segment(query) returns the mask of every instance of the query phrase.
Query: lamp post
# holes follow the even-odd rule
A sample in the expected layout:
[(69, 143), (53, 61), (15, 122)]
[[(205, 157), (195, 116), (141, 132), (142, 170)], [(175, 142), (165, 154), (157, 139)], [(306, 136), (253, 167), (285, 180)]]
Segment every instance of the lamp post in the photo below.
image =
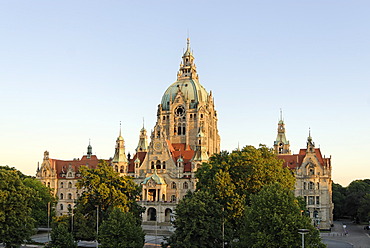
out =
[(97, 235), (96, 240), (96, 247), (98, 247), (98, 232), (99, 218), (99, 205), (95, 205), (95, 206), (97, 209), (97, 218), (96, 222), (97, 224), (96, 231)]
[(48, 243), (50, 240), (50, 202), (48, 202), (47, 207), (47, 220), (48, 224), (47, 222), (48, 230), (47, 228), (48, 232), (47, 230), (48, 234)]
[(302, 248), (304, 248), (305, 247), (304, 242), (304, 235), (308, 233), (310, 231), (307, 229), (298, 229), (298, 233), (302, 235)]

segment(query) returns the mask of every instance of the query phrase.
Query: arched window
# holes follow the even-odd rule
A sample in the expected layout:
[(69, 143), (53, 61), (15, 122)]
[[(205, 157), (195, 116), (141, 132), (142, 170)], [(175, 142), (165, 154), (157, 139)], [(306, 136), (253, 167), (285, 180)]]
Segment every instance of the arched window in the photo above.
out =
[(60, 199), (62, 200), (64, 197), (63, 193), (60, 194)]
[(176, 196), (175, 195), (171, 195), (171, 202), (176, 202)]
[(182, 129), (183, 132), (182, 132), (184, 136), (186, 133), (186, 129), (184, 125), (183, 127), (183, 131)]
[(309, 175), (314, 175), (314, 169), (311, 168), (309, 171)]
[(72, 182), (69, 182), (68, 184), (68, 188), (72, 188)]
[(156, 169), (161, 169), (161, 163), (158, 159), (156, 162)]
[(176, 189), (176, 183), (174, 182), (172, 182), (171, 187), (172, 189)]
[(63, 204), (60, 204), (60, 210), (63, 210)]
[(64, 187), (64, 183), (62, 182), (61, 181), (60, 187), (63, 188)]
[(178, 129), (178, 130), (177, 134), (179, 135), (183, 134), (181, 132), (181, 126), (179, 124)]
[(309, 190), (313, 190), (314, 188), (314, 183), (313, 182), (309, 182)]
[(124, 173), (124, 166), (121, 166), (120, 171), (120, 173)]
[(190, 114), (190, 118), (193, 118), (193, 116), (194, 115)]
[(68, 195), (68, 199), (72, 199), (72, 194), (70, 192)]
[(68, 208), (69, 210), (72, 209), (71, 204), (68, 204)]
[(188, 189), (188, 183), (186, 182), (184, 182), (183, 187), (184, 189)]
[(115, 169), (115, 171), (118, 172), (118, 166), (116, 164)]
[(151, 169), (154, 169), (154, 161), (152, 161), (151, 164)]
[(48, 182), (48, 187), (50, 187), (50, 182)]
[(166, 169), (166, 163), (167, 162), (163, 161), (162, 166), (163, 169)]
[(72, 177), (72, 173), (70, 171), (68, 174), (68, 177)]

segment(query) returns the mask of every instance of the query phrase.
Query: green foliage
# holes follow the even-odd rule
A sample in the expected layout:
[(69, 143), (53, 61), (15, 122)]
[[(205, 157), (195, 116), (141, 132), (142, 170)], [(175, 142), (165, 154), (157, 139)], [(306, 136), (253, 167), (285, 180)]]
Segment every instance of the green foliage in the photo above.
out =
[(25, 239), (29, 239), (33, 233), (35, 220), (31, 216), (31, 211), (32, 203), (34, 200), (34, 192), (30, 187), (25, 186), (18, 171), (2, 167), (0, 170), (0, 243), (5, 243), (6, 247), (10, 247), (12, 245), (20, 245)]
[(338, 184), (333, 184), (332, 192), (334, 207), (334, 218), (344, 218), (349, 216), (357, 222), (366, 222), (370, 220), (370, 198), (369, 194), (370, 190), (370, 182), (369, 178), (364, 180), (356, 180), (351, 182), (347, 187), (343, 187)]
[(216, 199), (209, 192), (203, 191), (199, 191), (194, 193), (189, 192), (185, 198), (181, 200), (177, 206), (175, 216), (174, 227), (176, 228), (174, 234), (167, 240), (166, 244), (161, 245), (164, 247), (179, 248), (193, 248), (216, 247), (222, 247), (222, 225), (223, 217), (222, 207)]
[(107, 220), (103, 221), (102, 225), (99, 228), (99, 237), (100, 247), (105, 248), (143, 248), (145, 240), (145, 235), (140, 225), (138, 225), (136, 219), (132, 213), (124, 212), (119, 208), (115, 208), (111, 211)]
[(77, 247), (77, 243), (74, 241), (73, 236), (70, 229), (70, 217), (68, 216), (63, 216), (55, 218), (52, 224), (51, 238), (51, 242), (47, 245), (47, 247), (58, 248), (73, 248)]
[(136, 200), (138, 199), (142, 189), (129, 177), (121, 177), (118, 173), (114, 171), (112, 167), (104, 161), (101, 161), (96, 169), (90, 169), (84, 166), (80, 169), (82, 177), (78, 182), (77, 187), (85, 189), (78, 201), (75, 211), (75, 236), (77, 239), (92, 240), (96, 240), (96, 229), (97, 209), (98, 207), (99, 223), (107, 219), (113, 208), (118, 208), (125, 212), (131, 212), (135, 218), (137, 224), (141, 225), (141, 215), (143, 211), (142, 207), (139, 206)]
[[(198, 170), (196, 175), (199, 180), (197, 184), (197, 190), (210, 192), (225, 210), (227, 227), (225, 232), (235, 236), (226, 238), (231, 241), (239, 236), (238, 232), (241, 220), (244, 213), (245, 206), (249, 204), (250, 196), (260, 191), (263, 186), (278, 182), (285, 188), (293, 190), (295, 181), (294, 177), (288, 168), (283, 167), (282, 161), (278, 159), (271, 149), (261, 145), (258, 149), (252, 146), (246, 146), (240, 151), (234, 151), (230, 154), (224, 151), (219, 154), (215, 154), (210, 160), (208, 164), (205, 164)], [(220, 216), (215, 216), (215, 218), (220, 218)]]
[[(24, 185), (32, 189), (33, 193), (33, 197), (31, 199), (31, 206), (32, 210), (31, 215), (34, 220), (35, 218), (35, 227), (44, 226), (46, 227), (48, 223), (48, 211), (50, 211), (50, 218), (56, 214), (53, 207), (56, 203), (56, 200), (52, 193), (51, 189), (42, 184), (38, 179), (28, 177), (23, 180)], [(48, 205), (50, 202), (50, 209), (48, 209)]]
[(242, 233), (240, 241), (240, 247), (301, 247), (301, 237), (297, 229), (309, 229), (309, 233), (305, 235), (305, 239), (306, 247), (326, 247), (321, 243), (319, 233), (311, 224), (311, 219), (301, 214), (301, 207), (298, 199), (294, 197), (293, 192), (277, 183), (263, 186), (261, 191), (251, 197), (251, 204), (246, 208), (244, 222), (242, 229)]
[(332, 186), (332, 200), (334, 204), (334, 206), (333, 215), (334, 219), (338, 219), (344, 217), (346, 213), (345, 207), (346, 195), (346, 188), (343, 187), (339, 184), (333, 183)]

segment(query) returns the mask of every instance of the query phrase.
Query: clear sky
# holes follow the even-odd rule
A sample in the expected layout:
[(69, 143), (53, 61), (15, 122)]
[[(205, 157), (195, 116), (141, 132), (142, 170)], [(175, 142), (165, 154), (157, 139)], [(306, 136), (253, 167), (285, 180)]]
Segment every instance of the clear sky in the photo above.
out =
[(309, 128), (314, 141), (326, 156), (332, 156), (333, 180), (345, 186), (354, 179), (370, 178), (370, 1), (327, 0), (313, 1), (298, 0), (220, 1), (202, 0), (168, 1), (76, 1), (0, 0), (0, 164), (13, 166), (26, 174), (35, 175), (37, 163), (42, 161), (44, 151), (49, 150), (51, 158), (64, 159), (80, 158), (86, 152), (90, 138), (94, 153), (100, 158), (108, 158), (114, 155), (115, 140), (119, 132), (119, 122), (122, 121), (122, 133), (126, 142), (126, 151), (133, 153), (137, 144), (143, 117), (148, 131), (155, 125), (157, 107), (165, 90), (175, 80), (188, 33), (190, 37), (201, 84), (208, 90), (212, 90), (218, 112), (222, 149), (231, 151), (238, 146), (266, 144), (271, 147), (276, 137), (280, 107), (283, 111), (288, 138), (294, 153), (305, 147)]

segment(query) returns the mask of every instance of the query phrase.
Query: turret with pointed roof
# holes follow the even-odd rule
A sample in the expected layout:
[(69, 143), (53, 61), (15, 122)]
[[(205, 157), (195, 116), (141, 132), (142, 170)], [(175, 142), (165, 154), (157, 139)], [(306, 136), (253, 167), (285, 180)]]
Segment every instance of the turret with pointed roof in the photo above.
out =
[(274, 142), (274, 150), (276, 154), (291, 154), (290, 150), (290, 146), (289, 142), (286, 138), (285, 131), (285, 126), (282, 115), (282, 110), (280, 110), (280, 119), (278, 123), (278, 127), (277, 131), (278, 131), (276, 140)]
[(115, 152), (112, 162), (112, 164), (117, 172), (123, 173), (127, 173), (127, 169), (128, 161), (125, 153), (125, 149), (124, 140), (121, 134), (121, 125), (120, 123), (120, 128), (119, 135), (116, 141), (116, 145)]

